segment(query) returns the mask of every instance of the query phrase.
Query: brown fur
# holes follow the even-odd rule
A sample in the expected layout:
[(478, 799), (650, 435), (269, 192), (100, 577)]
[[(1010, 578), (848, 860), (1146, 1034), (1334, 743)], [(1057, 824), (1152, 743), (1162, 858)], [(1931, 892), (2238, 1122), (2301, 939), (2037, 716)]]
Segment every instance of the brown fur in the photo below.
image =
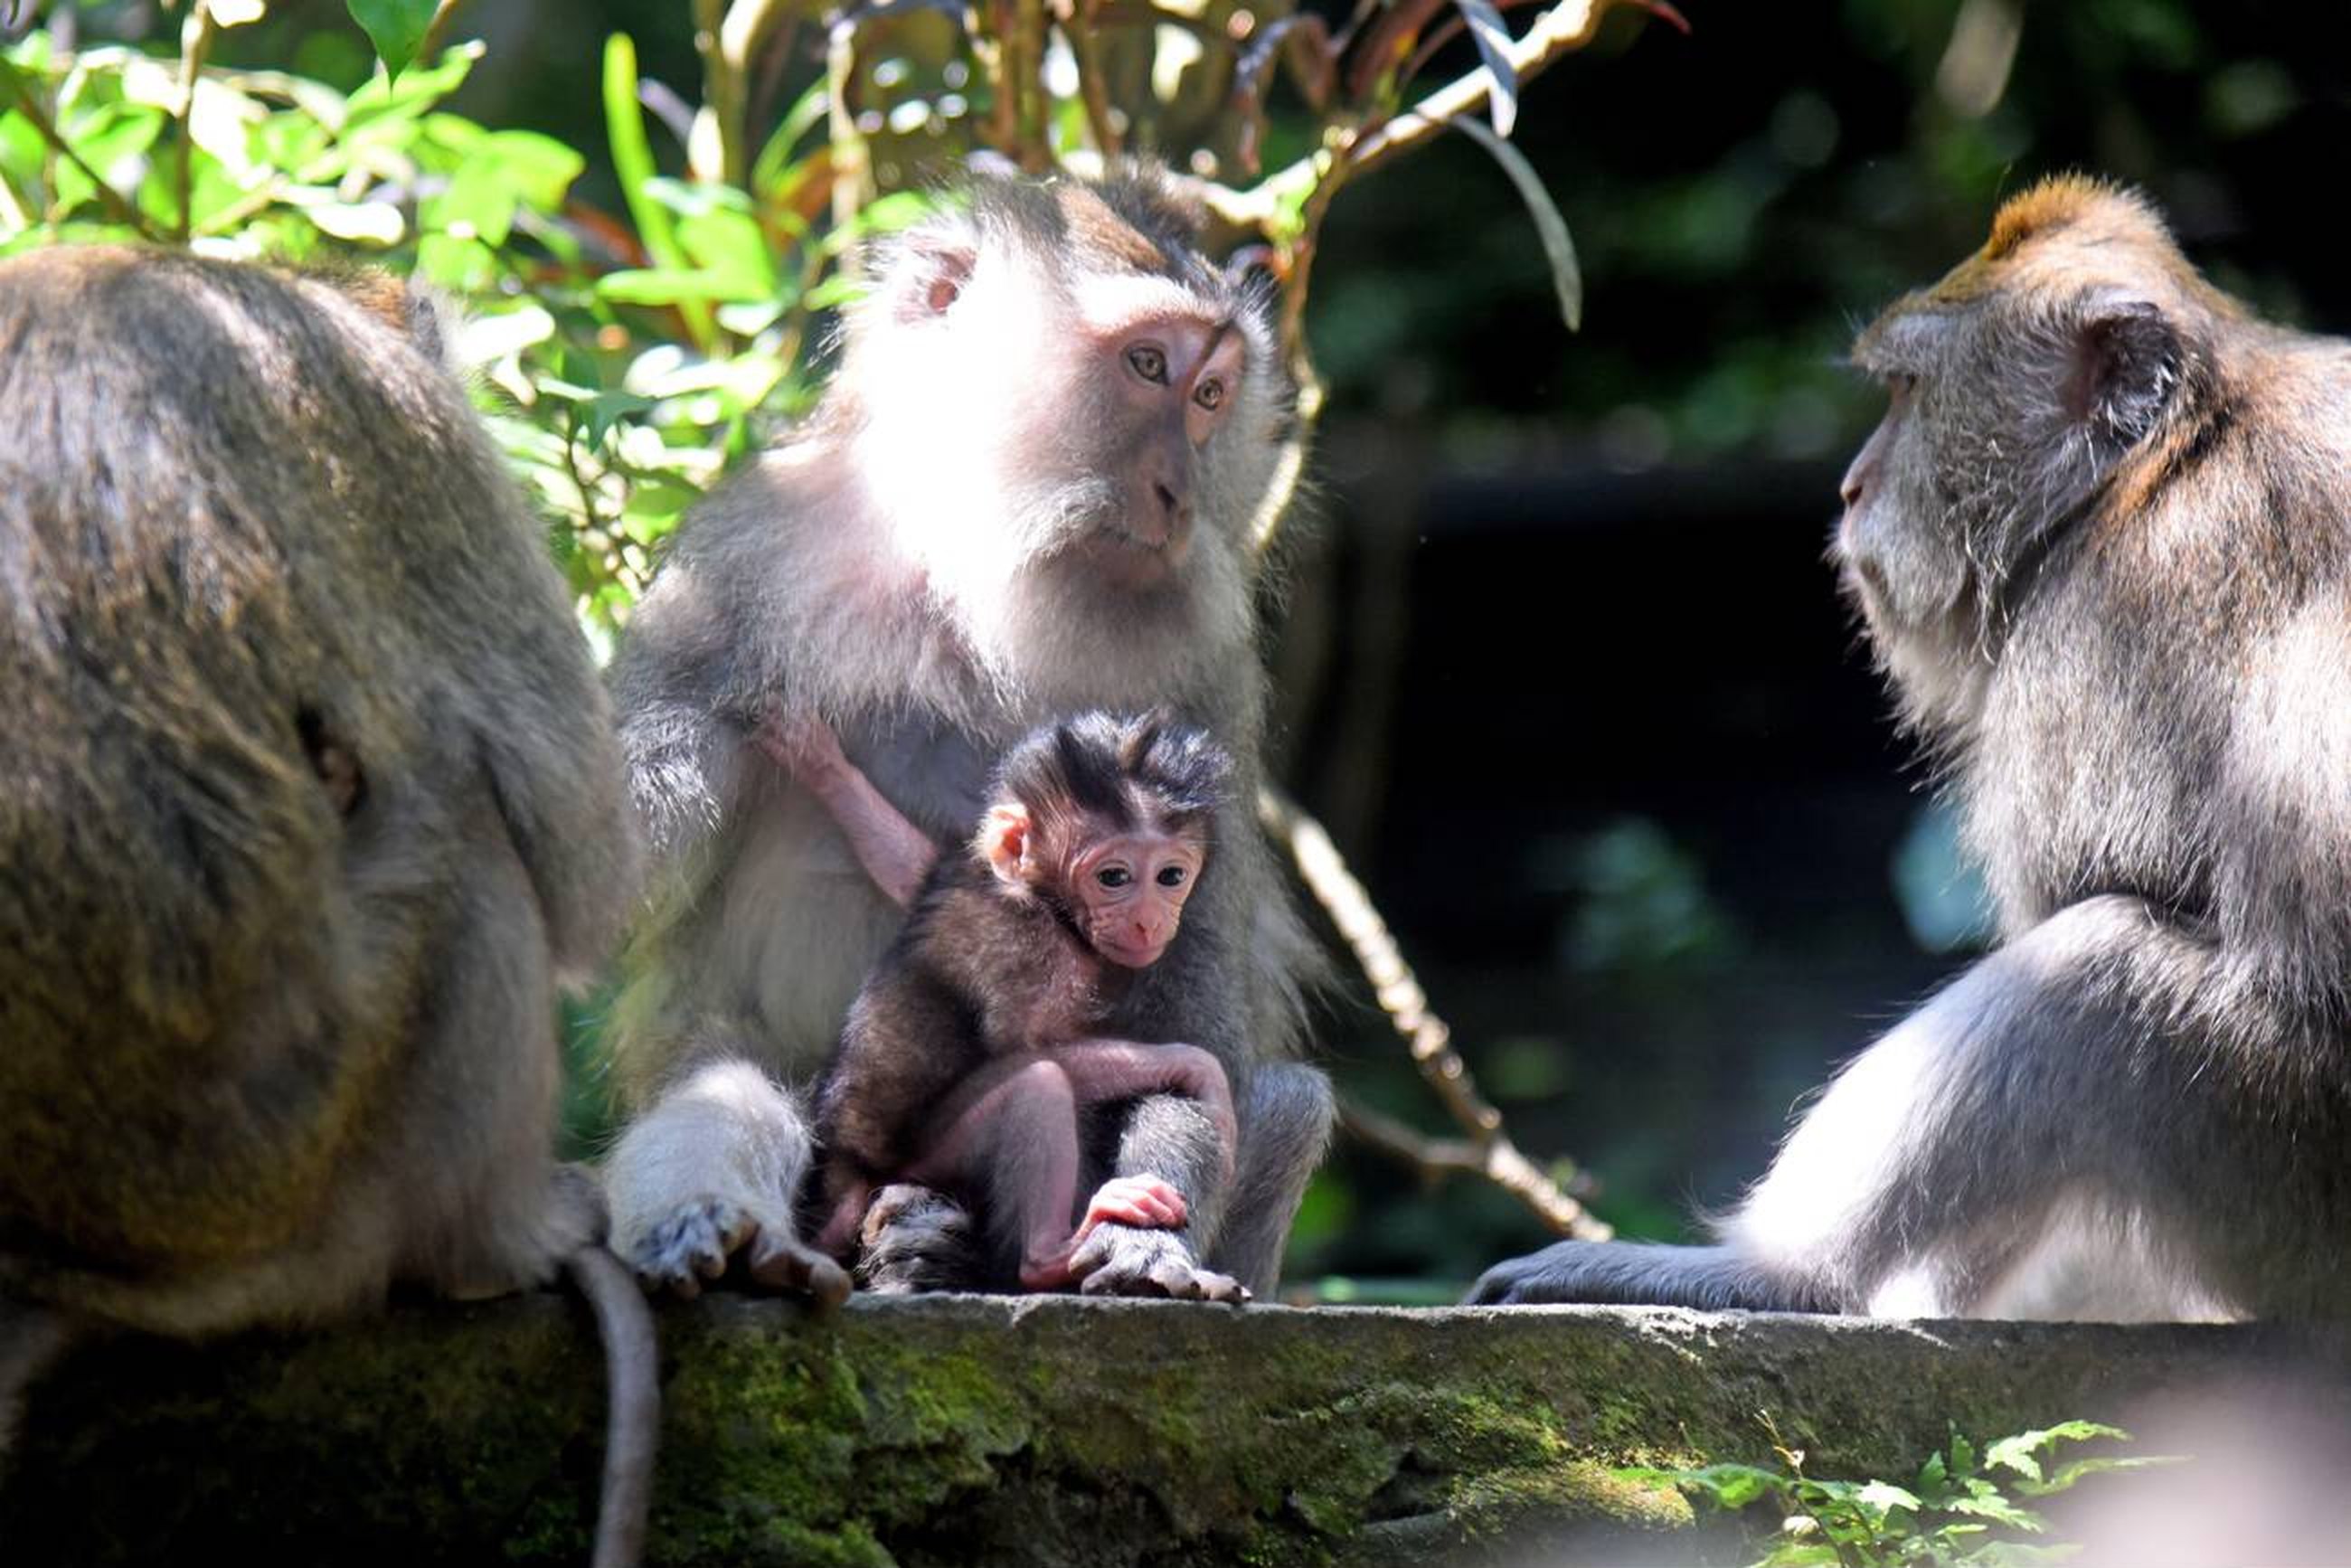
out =
[(432, 303), (378, 278), (346, 291), (324, 281), (173, 254), (95, 249), (38, 252), (0, 264), (0, 1302), (180, 1335), (328, 1317), (374, 1306), (397, 1281), (467, 1296), (538, 1284), (602, 1228), (593, 1186), (554, 1164), (556, 977), (596, 964), (628, 896), (634, 842), (605, 704), (536, 523), (455, 382), (441, 370)]

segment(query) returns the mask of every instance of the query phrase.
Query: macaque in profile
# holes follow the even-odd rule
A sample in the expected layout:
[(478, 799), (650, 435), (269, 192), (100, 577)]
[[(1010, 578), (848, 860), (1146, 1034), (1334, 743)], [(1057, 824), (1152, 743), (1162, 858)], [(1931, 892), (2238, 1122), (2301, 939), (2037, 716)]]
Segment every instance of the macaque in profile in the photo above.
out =
[[(1209, 857), (1209, 824), (1225, 796), (1232, 764), (1207, 735), (1158, 714), (1131, 719), (1093, 712), (1032, 733), (998, 768), (987, 811), (967, 850), (940, 856), (922, 885), (905, 925), (856, 999), (816, 1100), (824, 1219), (817, 1245), (839, 1253), (853, 1239), (879, 1184), (904, 1179), (972, 1203), (999, 1254), (1018, 1250), (1017, 1281), (1026, 1290), (1055, 1290), (1078, 1282), (1085, 1239), (1106, 1220), (1141, 1228), (1181, 1228), (1188, 1214), (1182, 1191), (1155, 1173), (1113, 1176), (1097, 1188), (1072, 1224), (1080, 1189), (1082, 1117), (1096, 1105), (1167, 1092), (1196, 1101), (1216, 1130), (1218, 1160), (1228, 1175), (1236, 1132), (1230, 1088), (1215, 1056), (1190, 1044), (1138, 1042), (1123, 1008), (1134, 979), (1186, 936), (1183, 914)], [(915, 834), (914, 829), (852, 819), (852, 841)], [(1246, 1300), (1238, 1283), (1217, 1276), (1208, 1299)]]
[(2343, 1260), (2351, 1248), (2351, 345), (2266, 324), (2197, 273), (2145, 198), (2095, 181), (2059, 177), (2027, 189), (2001, 207), (1986, 245), (1933, 286), (1900, 298), (1859, 337), (1854, 362), (1886, 390), (1888, 413), (1847, 471), (1833, 553), (1909, 725), (1940, 764), (1998, 905), (2001, 944), (1856, 1057), (1810, 1106), (1766, 1174), (1702, 1248), (1564, 1242), (1489, 1270), (1474, 1293), (1483, 1302), (1636, 1302), (1916, 1317), (2351, 1319)]

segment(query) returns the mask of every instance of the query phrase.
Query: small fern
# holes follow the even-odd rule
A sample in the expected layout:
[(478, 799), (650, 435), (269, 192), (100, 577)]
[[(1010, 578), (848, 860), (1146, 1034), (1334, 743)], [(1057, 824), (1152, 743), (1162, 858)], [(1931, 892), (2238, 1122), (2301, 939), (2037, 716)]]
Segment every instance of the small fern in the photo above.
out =
[(1945, 1449), (1929, 1457), (1908, 1484), (1819, 1479), (1803, 1473), (1804, 1452), (1786, 1445), (1765, 1419), (1782, 1469), (1728, 1463), (1687, 1469), (1626, 1469), (1616, 1473), (1625, 1479), (1671, 1484), (1732, 1512), (1767, 1502), (1782, 1518), (1754, 1568), (1900, 1568), (1918, 1563), (1938, 1568), (2031, 1568), (2070, 1559), (2078, 1547), (2021, 1539), (2044, 1533), (2047, 1522), (2024, 1501), (2067, 1490), (2090, 1474), (2169, 1462), (2161, 1457), (2092, 1457), (2054, 1464), (2057, 1444), (2101, 1438), (2127, 1440), (2127, 1433), (2093, 1422), (2073, 1421), (2002, 1438), (1978, 1448), (1954, 1428)]

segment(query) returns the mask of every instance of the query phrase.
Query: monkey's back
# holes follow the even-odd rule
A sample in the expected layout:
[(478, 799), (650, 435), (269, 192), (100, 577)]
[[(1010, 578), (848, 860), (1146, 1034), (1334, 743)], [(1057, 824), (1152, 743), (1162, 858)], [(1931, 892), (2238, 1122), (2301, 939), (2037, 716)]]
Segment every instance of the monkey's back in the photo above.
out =
[[(590, 672), (530, 528), (456, 389), (402, 329), (326, 283), (181, 255), (112, 249), (41, 252), (0, 264), (0, 1249), (127, 1270), (247, 1255), (300, 1233), (327, 1206), (341, 1165), (382, 1133), (388, 1091), (437, 1002), (434, 928), (476, 875), (467, 865), (500, 810), (493, 754), (545, 720), (516, 677), (533, 670), (584, 727), (601, 716)], [(545, 888), (559, 949), (578, 940), (569, 889)], [(330, 774), (353, 766), (358, 805), (335, 798)], [(617, 821), (613, 852), (586, 852), (599, 875), (622, 863)], [(578, 789), (618, 794), (612, 762)]]

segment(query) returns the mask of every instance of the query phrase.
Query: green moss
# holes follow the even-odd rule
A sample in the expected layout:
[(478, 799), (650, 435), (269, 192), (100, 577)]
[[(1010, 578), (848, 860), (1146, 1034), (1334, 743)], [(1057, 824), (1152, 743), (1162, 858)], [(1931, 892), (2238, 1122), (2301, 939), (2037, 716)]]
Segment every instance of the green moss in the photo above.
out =
[[(1825, 1470), (1873, 1475), (1941, 1441), (1954, 1415), (1988, 1429), (2107, 1412), (2136, 1379), (2165, 1384), (2232, 1354), (2225, 1331), (1865, 1327), (1637, 1315), (1318, 1313), (990, 1301), (857, 1304), (828, 1319), (781, 1302), (723, 1297), (662, 1312), (665, 1417), (653, 1531), (653, 1568), (694, 1564), (924, 1568), (982, 1560), (1084, 1561), (1115, 1568), (1238, 1562), (1274, 1568), (1519, 1554), (1573, 1562), (1579, 1550), (1692, 1523), (1681, 1494), (1612, 1475), (1627, 1462), (1667, 1469), (1769, 1456), (1765, 1418)], [(26, 1555), (108, 1564), (226, 1554), (265, 1534), (283, 1563), (577, 1563), (585, 1557), (602, 1439), (602, 1376), (584, 1312), (555, 1297), (408, 1312), (328, 1335), (254, 1339), (200, 1351), (124, 1341), (36, 1391), (11, 1484), (0, 1490), (0, 1533)]]

